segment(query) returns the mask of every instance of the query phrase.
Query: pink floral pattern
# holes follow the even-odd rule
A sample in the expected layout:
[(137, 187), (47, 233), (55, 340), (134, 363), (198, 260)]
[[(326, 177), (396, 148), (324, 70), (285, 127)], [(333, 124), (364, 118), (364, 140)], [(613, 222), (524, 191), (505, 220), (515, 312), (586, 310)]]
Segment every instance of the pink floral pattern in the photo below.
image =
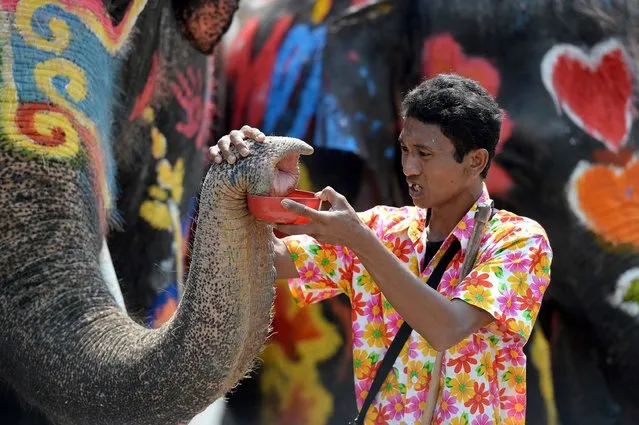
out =
[[(396, 208), (380, 206), (359, 214), (361, 220), (371, 228), (382, 242), (418, 276), (425, 282), (454, 238), (461, 242), (462, 249), (453, 259), (437, 290), (449, 299), (458, 298), (490, 313), (496, 320), (445, 352), (440, 393), (433, 424), (446, 423), (488, 425), (501, 423), (524, 424), (526, 404), (526, 360), (523, 349), (530, 335), (549, 281), (552, 252), (545, 230), (535, 221), (501, 210), (492, 219), (482, 240), (475, 268), (465, 279), (459, 282), (459, 274), (472, 228), (475, 204), (448, 237), (440, 250), (422, 272), (417, 266), (424, 256), (424, 239), (425, 211), (415, 207)], [(382, 359), (403, 321), (380, 291), (375, 282), (351, 250), (319, 243), (310, 236), (291, 236), (284, 239), (299, 271), (300, 278), (288, 280), (291, 291), (300, 308), (343, 293), (350, 297), (352, 309), (353, 349), (356, 401), (360, 408)], [(368, 412), (366, 423), (392, 425), (413, 423), (422, 416), (436, 353), (425, 339), (413, 332)], [(486, 186), (478, 202), (488, 200)]]

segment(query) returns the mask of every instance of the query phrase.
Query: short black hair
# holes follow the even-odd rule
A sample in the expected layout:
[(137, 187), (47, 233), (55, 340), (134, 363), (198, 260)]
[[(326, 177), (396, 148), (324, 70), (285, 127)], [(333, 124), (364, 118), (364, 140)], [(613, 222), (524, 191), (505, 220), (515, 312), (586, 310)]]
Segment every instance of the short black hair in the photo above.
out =
[(426, 80), (410, 91), (405, 97), (402, 103), (402, 113), (405, 118), (413, 118), (425, 124), (437, 125), (445, 136), (451, 140), (455, 147), (455, 160), (461, 163), (467, 153), (473, 150), (483, 148), (489, 152), (489, 161), (480, 175), (485, 178), (495, 153), (496, 146), (499, 140), (502, 120), (502, 113), (495, 99), (489, 94), (487, 90), (474, 80), (451, 74), (439, 74), (434, 77)]

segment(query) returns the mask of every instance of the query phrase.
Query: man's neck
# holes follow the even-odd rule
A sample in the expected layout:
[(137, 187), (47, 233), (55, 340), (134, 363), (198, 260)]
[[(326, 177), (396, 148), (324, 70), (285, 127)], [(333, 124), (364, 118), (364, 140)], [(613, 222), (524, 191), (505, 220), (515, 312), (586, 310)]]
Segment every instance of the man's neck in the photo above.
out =
[(462, 218), (466, 215), (472, 206), (478, 199), (481, 195), (483, 187), (481, 180), (475, 185), (465, 190), (450, 200), (445, 204), (431, 209), (431, 213), (430, 222), (428, 228), (428, 241), (436, 242), (444, 240), (457, 225)]

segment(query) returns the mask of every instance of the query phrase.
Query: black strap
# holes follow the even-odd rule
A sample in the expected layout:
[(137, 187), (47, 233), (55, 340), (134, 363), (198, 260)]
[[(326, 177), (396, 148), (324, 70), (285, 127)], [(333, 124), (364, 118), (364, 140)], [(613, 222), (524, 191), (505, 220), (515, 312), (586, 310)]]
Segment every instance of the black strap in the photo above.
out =
[[(355, 419), (348, 423), (352, 425), (362, 425), (367, 412), (371, 404), (386, 378), (413, 329), (405, 320), (386, 353), (378, 370), (360, 411)], [(429, 277), (428, 284), (436, 289), (448, 265), (455, 255), (460, 249), (460, 242), (455, 238), (437, 265), (433, 272)], [(433, 285), (430, 285), (432, 280)]]

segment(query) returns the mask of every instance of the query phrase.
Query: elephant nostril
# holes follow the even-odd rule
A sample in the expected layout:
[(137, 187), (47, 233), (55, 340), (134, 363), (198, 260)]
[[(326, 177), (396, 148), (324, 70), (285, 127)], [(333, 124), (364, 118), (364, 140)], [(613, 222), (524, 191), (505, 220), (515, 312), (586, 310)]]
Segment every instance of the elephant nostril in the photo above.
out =
[(274, 175), (273, 182), (270, 193), (271, 196), (282, 196), (286, 195), (296, 188), (299, 177), (298, 163), (300, 155), (295, 153), (289, 153), (277, 162)]
[(300, 156), (299, 154), (289, 153), (277, 162), (276, 167), (278, 171), (291, 173), (297, 171), (297, 166)]

